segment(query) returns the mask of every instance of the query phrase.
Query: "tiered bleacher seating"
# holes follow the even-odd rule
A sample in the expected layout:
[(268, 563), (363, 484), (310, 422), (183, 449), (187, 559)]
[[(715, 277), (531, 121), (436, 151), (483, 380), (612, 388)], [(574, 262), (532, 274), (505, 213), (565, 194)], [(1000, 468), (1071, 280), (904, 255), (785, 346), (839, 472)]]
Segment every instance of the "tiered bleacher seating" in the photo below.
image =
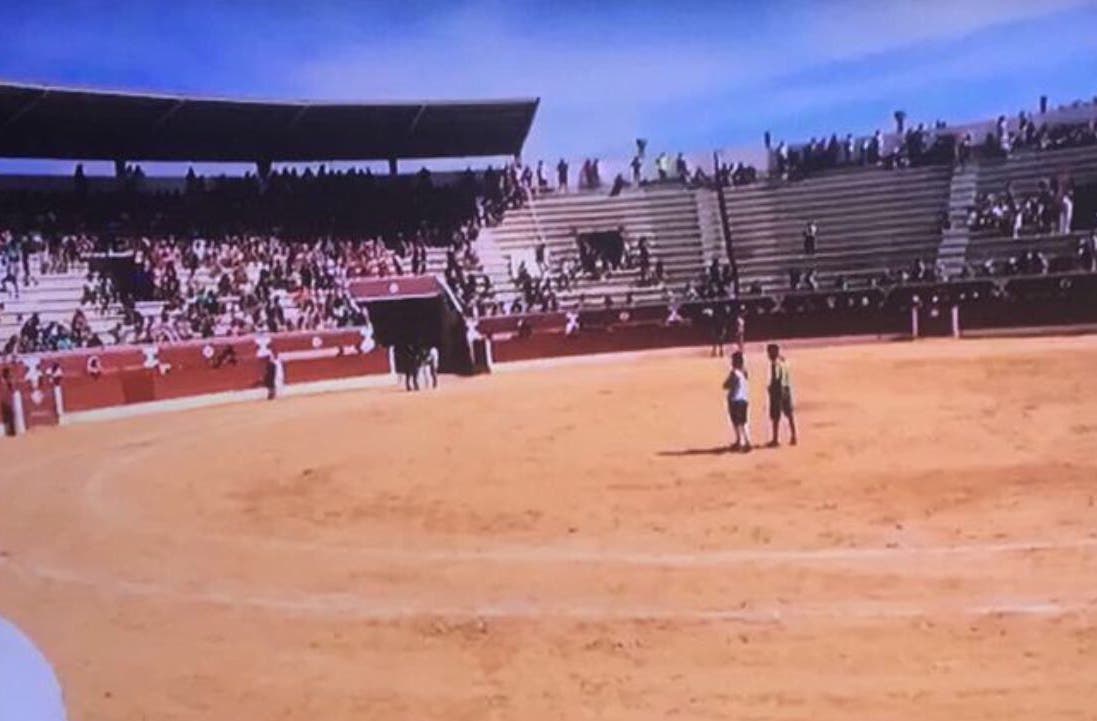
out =
[[(298, 308), (293, 294), (284, 290), (279, 289), (272, 292), (273, 296), (277, 298), (284, 311), (286, 319), (290, 324), (295, 324), (302, 313)], [(219, 281), (207, 268), (201, 267), (195, 271), (194, 280), (199, 291), (216, 290)], [(134, 308), (145, 317), (150, 318), (159, 316), (165, 305), (163, 301), (156, 300), (136, 301)], [(220, 296), (220, 300), (229, 308), (239, 308), (240, 297), (236, 296)], [(122, 307), (116, 303), (108, 312), (106, 317), (116, 322), (122, 318)], [(113, 327), (113, 322), (108, 328)]]
[[(0, 293), (0, 347), (11, 336), (18, 333), (23, 323), (37, 312), (42, 323), (58, 322), (67, 325), (71, 322), (74, 312), (79, 309), (86, 272), (82, 267), (63, 274), (35, 275), (31, 286), (20, 286), (19, 298), (15, 298), (4, 292)], [(108, 308), (105, 314), (89, 306), (82, 308), (94, 332), (102, 333), (111, 329), (121, 318), (121, 309), (117, 307)]]
[[(500, 225), (482, 231), (476, 247), (484, 270), (491, 278), (499, 299), (508, 302), (519, 295), (511, 277), (512, 266), (529, 255), (538, 242), (544, 242), (550, 267), (557, 268), (566, 257), (578, 263), (578, 251), (574, 233), (622, 229), (625, 237), (634, 246), (640, 238), (646, 238), (654, 261), (661, 258), (665, 269), (665, 285), (676, 290), (697, 277), (704, 261), (695, 192), (683, 189), (644, 189), (610, 197), (603, 193), (562, 194), (537, 198), (521, 208), (509, 211)], [(664, 289), (658, 285), (639, 285), (639, 269), (614, 272), (611, 277), (596, 281), (581, 274), (576, 285), (558, 295), (563, 308), (574, 306), (580, 294), (593, 301), (609, 295), (619, 304), (629, 292), (637, 303), (663, 299)]]
[[(1052, 257), (1069, 254), (1076, 237), (1026, 232), (1020, 240), (994, 230), (968, 231), (966, 216), (978, 193), (1001, 193), (1009, 180), (1016, 196), (1034, 192), (1038, 182), (1051, 176), (1081, 184), (1097, 182), (1097, 145), (1056, 150), (1019, 149), (1009, 158), (974, 157), (962, 168), (940, 165), (888, 169), (876, 166), (827, 168), (798, 181), (768, 179), (719, 191), (675, 185), (649, 186), (610, 196), (605, 191), (537, 195), (522, 204), (514, 201), (530, 191), (519, 188), (516, 169), (508, 169), (495, 192), (477, 197), (473, 175), (467, 189), (447, 193), (427, 183), (415, 191), (411, 179), (376, 196), (363, 176), (325, 176), (325, 180), (282, 179), (288, 189), (300, 185), (300, 205), (308, 209), (313, 198), (340, 186), (348, 204), (364, 193), (374, 201), (366, 205), (378, 214), (403, 189), (421, 200), (438, 195), (426, 241), (443, 245), (427, 251), (427, 271), (443, 277), (446, 269), (446, 241), (459, 226), (486, 222), (473, 245), (478, 261), (461, 268), (469, 277), (491, 279), (491, 303), (475, 302), (476, 308), (496, 304), (508, 309), (521, 294), (514, 277), (521, 262), (533, 276), (540, 272), (533, 262), (536, 247), (543, 243), (550, 276), (566, 258), (578, 266), (577, 233), (620, 230), (634, 252), (640, 239), (646, 239), (652, 263), (663, 262), (664, 283), (640, 283), (639, 268), (618, 269), (598, 281), (581, 272), (568, 289), (555, 291), (561, 308), (573, 308), (583, 295), (592, 306), (608, 295), (617, 305), (630, 296), (635, 303), (661, 302), (697, 280), (713, 259), (727, 260), (719, 208), (721, 193), (725, 204), (743, 293), (758, 283), (766, 294), (788, 290), (789, 270), (814, 271), (819, 289), (830, 289), (839, 275), (854, 283), (911, 268), (919, 259), (929, 266), (940, 260), (948, 276), (989, 259), (999, 261), (1033, 249)], [(16, 299), (0, 295), (0, 343), (10, 337), (34, 311), (44, 322), (69, 323), (80, 302), (85, 270), (81, 267), (64, 274), (41, 276)], [(231, 221), (234, 195), (215, 186), (185, 195), (210, 204), (198, 218), (224, 211)], [(95, 332), (106, 333), (123, 318), (121, 306), (83, 309)], [(407, 211), (390, 220), (390, 239), (415, 236), (417, 204), (409, 201)], [(291, 326), (300, 314), (284, 285), (275, 291)], [(803, 249), (803, 231), (810, 220), (818, 225), (816, 252), (808, 256)], [(500, 223), (496, 213), (477, 214), (475, 197), (484, 205), (488, 196), (507, 210)], [(159, 315), (163, 303), (143, 300), (136, 308), (146, 318)], [(17, 217), (36, 215), (15, 193), (9, 209)], [(198, 273), (198, 289), (216, 288), (218, 279), (202, 268)], [(145, 199), (135, 194), (102, 197), (141, 206)], [(383, 224), (364, 210), (355, 221), (367, 228)], [(249, 183), (252, 201), (260, 205), (269, 202)]]
[[(952, 168), (937, 166), (889, 170), (875, 167), (834, 170), (793, 183), (764, 182), (748, 186), (728, 188), (724, 191), (741, 285), (745, 287), (758, 281), (766, 292), (788, 289), (788, 270), (814, 268), (821, 288), (840, 274), (852, 279), (910, 266), (919, 258), (933, 264), (941, 241), (941, 213), (947, 205)], [(818, 226), (817, 250), (813, 256), (804, 255), (803, 230), (812, 219)]]
[[(56, 343), (63, 347), (69, 343), (151, 342), (155, 341), (153, 325), (164, 331), (170, 324), (172, 340), (210, 332), (216, 335), (238, 334), (251, 327), (250, 321), (255, 319), (257, 283), (252, 279), (234, 284), (229, 292), (222, 293), (218, 283), (226, 272), (225, 266), (215, 271), (203, 262), (192, 276), (179, 260), (173, 261), (185, 290), (170, 307), (158, 293), (155, 300), (126, 299), (137, 313), (131, 313), (119, 295), (114, 294), (105, 306), (98, 300), (84, 306), (81, 302), (88, 275), (86, 261), (70, 265), (65, 273), (38, 272), (46, 267), (46, 253), (36, 250), (30, 257), (28, 267), (32, 269), (30, 281), (19, 272), (19, 295), (12, 294), (10, 282), (0, 293), (0, 347), (7, 347), (8, 341), (19, 335), (25, 323), (37, 312), (39, 330), (56, 322), (65, 329), (71, 328), (76, 310), (82, 312), (92, 332), (81, 339), (32, 339), (29, 348), (45, 351)], [(320, 256), (313, 266), (312, 283), (299, 287), (297, 276), (265, 289), (281, 308), (281, 318), (276, 325), (279, 330), (328, 328), (343, 322), (341, 300), (345, 272), (351, 277), (363, 277), (377, 271), (377, 256), (366, 259), (349, 252), (338, 261), (334, 255)], [(195, 324), (189, 314), (197, 300), (208, 292), (215, 296), (220, 307), (214, 312), (204, 311), (211, 321), (210, 330)], [(395, 269), (391, 251), (380, 251), (383, 274), (392, 274)], [(331, 285), (318, 284), (315, 279), (322, 268), (331, 273)], [(266, 329), (276, 316), (260, 314), (255, 327)], [(299, 295), (310, 298), (307, 306), (299, 306)], [(259, 310), (269, 309), (264, 293)], [(161, 323), (161, 314), (167, 306), (170, 310)], [(22, 352), (28, 352), (28, 345), (23, 344)], [(98, 280), (91, 285), (97, 289)]]
[[(1097, 182), (1097, 146), (1084, 146), (1057, 150), (1020, 152), (1008, 158), (978, 160), (976, 185), (977, 193), (1002, 193), (1009, 181), (1015, 196), (1025, 196), (1036, 192), (1039, 181), (1056, 177), (1061, 183), (1068, 179), (1077, 185)], [(1056, 233), (1039, 235), (1027, 228), (1018, 239), (991, 229), (971, 230), (965, 258), (969, 264), (978, 265), (988, 260), (1003, 261), (1022, 252), (1037, 250), (1051, 257), (1072, 251), (1076, 236), (1065, 237)], [(966, 212), (966, 208), (951, 208), (951, 213), (958, 214)]]

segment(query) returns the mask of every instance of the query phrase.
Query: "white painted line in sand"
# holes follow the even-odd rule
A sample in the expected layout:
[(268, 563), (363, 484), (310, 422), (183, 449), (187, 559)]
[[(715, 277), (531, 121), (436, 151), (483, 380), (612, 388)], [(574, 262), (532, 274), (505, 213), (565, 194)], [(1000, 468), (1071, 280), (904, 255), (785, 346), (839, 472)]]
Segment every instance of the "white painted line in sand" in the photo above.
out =
[(758, 608), (705, 608), (697, 609), (630, 605), (626, 603), (592, 604), (557, 602), (499, 601), (463, 606), (433, 605), (417, 601), (379, 603), (355, 594), (302, 594), (289, 591), (283, 595), (259, 594), (243, 591), (179, 589), (149, 581), (101, 578), (66, 570), (18, 564), (8, 559), (0, 559), (0, 569), (11, 568), (16, 575), (60, 583), (90, 587), (99, 592), (130, 597), (163, 599), (169, 602), (251, 608), (283, 614), (388, 621), (442, 618), (460, 620), (539, 620), (632, 621), (655, 620), (694, 622), (725, 622), (781, 625), (793, 622), (826, 619), (840, 621), (860, 621), (929, 618), (953, 615), (973, 617), (998, 616), (1054, 617), (1097, 612), (1097, 598), (1071, 601), (1053, 601), (1038, 599), (981, 604), (925, 605), (907, 602), (852, 602), (787, 604)]

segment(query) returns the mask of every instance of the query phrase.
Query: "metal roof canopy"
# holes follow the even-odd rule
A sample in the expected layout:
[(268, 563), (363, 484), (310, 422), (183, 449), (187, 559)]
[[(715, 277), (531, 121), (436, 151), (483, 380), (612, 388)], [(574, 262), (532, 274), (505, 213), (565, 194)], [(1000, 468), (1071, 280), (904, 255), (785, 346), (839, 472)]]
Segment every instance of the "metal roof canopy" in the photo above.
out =
[(0, 157), (87, 160), (248, 162), (259, 161), (372, 160), (519, 155), (532, 123), (539, 99), (364, 104), (230, 100), (108, 92), (0, 83)]

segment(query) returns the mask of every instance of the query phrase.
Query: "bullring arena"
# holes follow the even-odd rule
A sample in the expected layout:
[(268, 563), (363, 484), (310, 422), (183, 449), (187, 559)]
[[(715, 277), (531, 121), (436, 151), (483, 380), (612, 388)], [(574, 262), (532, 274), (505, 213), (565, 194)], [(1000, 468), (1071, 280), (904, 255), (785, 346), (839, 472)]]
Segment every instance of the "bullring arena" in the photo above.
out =
[[(394, 387), (233, 405), (48, 430), (0, 443), (0, 608), (36, 640), (56, 667), (75, 721), (162, 719), (550, 719), (727, 718), (754, 719), (1089, 719), (1097, 681), (1095, 473), (1097, 338), (1075, 336), (921, 341), (789, 348), (803, 443), (744, 455), (725, 453), (729, 437), (720, 385), (726, 366), (700, 349), (683, 349), (449, 380), (436, 393), (404, 394)], [(750, 345), (753, 433), (766, 440), (763, 348)]]

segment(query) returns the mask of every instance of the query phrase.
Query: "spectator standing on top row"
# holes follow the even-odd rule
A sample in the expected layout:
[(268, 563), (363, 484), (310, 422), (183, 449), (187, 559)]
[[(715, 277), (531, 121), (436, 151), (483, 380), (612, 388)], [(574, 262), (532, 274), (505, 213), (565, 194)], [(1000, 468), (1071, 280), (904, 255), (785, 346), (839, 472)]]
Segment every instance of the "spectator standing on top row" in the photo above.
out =
[(683, 153), (679, 152), (676, 159), (676, 173), (683, 184), (688, 182), (689, 171), (687, 162), (684, 157)]
[(595, 189), (599, 188), (601, 184), (599, 160), (596, 158), (585, 160), (581, 169), (579, 182), (580, 188)]
[(958, 153), (961, 169), (965, 167), (967, 163), (971, 158), (973, 149), (973, 138), (971, 133), (967, 132), (963, 136), (960, 141), (958, 148)]
[(561, 158), (556, 166), (558, 182), (558, 189), (562, 192), (567, 192), (568, 188), (568, 174), (569, 166), (565, 159)]
[(665, 152), (661, 152), (657, 157), (655, 162), (659, 179), (661, 181), (667, 181), (669, 174), (669, 158)]

